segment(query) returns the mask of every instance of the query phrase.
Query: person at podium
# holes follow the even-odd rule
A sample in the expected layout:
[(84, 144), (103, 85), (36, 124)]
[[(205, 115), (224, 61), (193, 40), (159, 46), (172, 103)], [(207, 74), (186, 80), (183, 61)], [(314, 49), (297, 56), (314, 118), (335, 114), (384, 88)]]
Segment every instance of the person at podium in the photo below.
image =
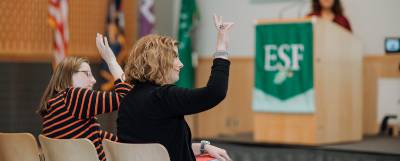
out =
[(350, 23), (343, 13), (343, 9), (340, 0), (313, 0), (312, 7), (312, 12), (307, 15), (307, 17), (316, 16), (320, 18), (332, 21), (337, 24), (341, 26), (351, 32), (352, 32), (352, 29)]

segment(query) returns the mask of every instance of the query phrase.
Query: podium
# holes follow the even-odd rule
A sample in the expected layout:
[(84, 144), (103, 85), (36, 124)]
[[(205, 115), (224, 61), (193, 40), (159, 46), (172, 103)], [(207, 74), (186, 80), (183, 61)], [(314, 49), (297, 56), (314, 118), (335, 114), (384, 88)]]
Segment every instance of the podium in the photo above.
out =
[[(312, 18), (310, 19), (282, 20), (257, 20), (257, 27), (260, 25), (265, 26), (307, 24), (311, 25), (312, 39), (312, 58), (310, 59), (312, 76), (311, 80), (313, 84), (309, 90), (306, 101), (296, 101), (281, 106), (282, 100), (289, 100), (286, 96), (277, 95), (272, 92), (273, 99), (266, 96), (258, 96), (258, 93), (253, 94), (253, 99), (260, 97), (261, 101), (257, 100), (253, 101), (254, 117), (254, 141), (259, 142), (290, 144), (315, 145), (344, 142), (362, 140), (362, 46), (360, 41), (351, 33), (339, 26), (331, 22), (320, 19)], [(263, 70), (274, 69), (276, 66), (266, 63)], [(264, 88), (256, 76), (255, 88)], [(268, 32), (271, 36), (277, 32), (292, 32), (284, 30), (280, 31), (278, 30), (274, 32)], [(295, 71), (296, 64), (292, 62), (290, 67)], [(274, 57), (265, 56), (266, 62)], [(266, 90), (273, 88), (268, 84), (265, 88)], [(308, 103), (309, 105), (302, 107), (301, 103)], [(287, 90), (286, 94), (290, 96), (291, 90)], [(305, 77), (299, 77), (299, 80), (304, 81)], [(308, 86), (310, 84), (303, 84), (301, 88)], [(272, 48), (264, 47), (267, 52)], [(264, 39), (269, 39), (268, 34)], [(257, 62), (256, 64), (256, 74), (257, 76)], [(293, 90), (298, 89), (294, 85)], [(299, 92), (308, 93), (305, 90)], [(256, 56), (256, 62), (259, 61)], [(265, 83), (269, 80), (263, 80)], [(262, 110), (265, 106), (266, 110)]]
[[(309, 33), (313, 35), (310, 40), (305, 40), (308, 44), (304, 49), (312, 51), (312, 59), (308, 62), (309, 68), (312, 72), (313, 78), (304, 82), (312, 84), (313, 94), (312, 103), (314, 108), (296, 109), (289, 109), (295, 106), (280, 107), (282, 111), (264, 111), (254, 109), (254, 100), (257, 96), (254, 90), (257, 74), (255, 67), (259, 60), (265, 60), (265, 56), (258, 60), (257, 56), (234, 56), (230, 57), (231, 64), (228, 93), (224, 101), (212, 109), (193, 116), (187, 117), (194, 138), (211, 139), (257, 143), (265, 143), (314, 145), (343, 142), (360, 140), (362, 136), (362, 95), (361, 91), (362, 81), (362, 49), (360, 41), (353, 35), (346, 30), (331, 22), (320, 20), (305, 19), (285, 20), (258, 20), (258, 24), (267, 25), (294, 24), (304, 24)], [(200, 57), (196, 71), (196, 87), (203, 87), (208, 81), (213, 58)], [(271, 50), (271, 54), (278, 54), (279, 47), (266, 47)], [(288, 36), (298, 37), (289, 30), (282, 30), (278, 32), (287, 32)], [(301, 60), (299, 64), (291, 63), (291, 67), (297, 68), (297, 64), (302, 69)], [(267, 67), (276, 67), (273, 61)], [(295, 45), (290, 48), (302, 49), (303, 48)], [(270, 85), (271, 83), (260, 81), (264, 85)], [(275, 30), (272, 34), (278, 34)], [(292, 75), (296, 78), (296, 72)], [(294, 112), (289, 110), (298, 110)], [(261, 105), (269, 105), (263, 103)]]

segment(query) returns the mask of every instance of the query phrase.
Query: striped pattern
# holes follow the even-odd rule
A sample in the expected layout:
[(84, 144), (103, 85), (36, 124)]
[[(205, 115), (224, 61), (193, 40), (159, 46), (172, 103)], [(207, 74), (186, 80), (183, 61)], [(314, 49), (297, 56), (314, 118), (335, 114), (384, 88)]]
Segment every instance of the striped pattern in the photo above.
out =
[(107, 113), (118, 110), (121, 99), (129, 92), (132, 87), (131, 85), (124, 83), (118, 80), (115, 83), (113, 91), (107, 92), (94, 91), (89, 89), (81, 88), (69, 88), (59, 93), (48, 101), (48, 112), (43, 119), (43, 124), (42, 134), (48, 137), (58, 139), (67, 139), (86, 138), (92, 141), (95, 146), (101, 161), (105, 161), (105, 155), (102, 146), (102, 139), (108, 139), (114, 141), (118, 140), (116, 136), (111, 133), (104, 131), (97, 122), (95, 116), (100, 114)]
[(59, 62), (66, 56), (67, 52), (67, 45), (69, 37), (68, 24), (68, 0), (49, 0), (49, 9), (48, 7), (49, 15), (49, 22), (50, 26), (54, 29), (54, 39), (53, 43), (54, 51), (55, 62), (57, 63)]

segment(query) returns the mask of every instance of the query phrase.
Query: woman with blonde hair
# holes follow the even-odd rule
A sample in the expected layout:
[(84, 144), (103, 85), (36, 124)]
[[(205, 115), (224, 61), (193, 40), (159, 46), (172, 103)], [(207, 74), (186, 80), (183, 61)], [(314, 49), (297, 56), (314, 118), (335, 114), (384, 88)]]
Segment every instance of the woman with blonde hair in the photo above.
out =
[(223, 23), (221, 17), (214, 16), (214, 20), (217, 31), (217, 45), (210, 77), (207, 85), (203, 88), (189, 89), (181, 88), (173, 85), (179, 78), (179, 73), (183, 65), (180, 61), (178, 55), (178, 43), (173, 38), (156, 35), (149, 35), (140, 39), (133, 48), (129, 56), (125, 69), (126, 81), (135, 85), (135, 90), (130, 91), (121, 103), (117, 123), (117, 134), (121, 142), (128, 143), (159, 143), (167, 148), (171, 161), (195, 161), (195, 155), (207, 153), (213, 157), (221, 161), (231, 160), (225, 150), (213, 146), (207, 141), (192, 144), (190, 129), (183, 116), (199, 113), (213, 108), (225, 98), (228, 86), (228, 79), (230, 62), (228, 58), (227, 46), (228, 42), (228, 31), (234, 23)]
[(97, 46), (103, 59), (106, 61), (111, 72), (115, 79), (114, 90), (109, 92), (95, 91), (91, 89), (96, 81), (93, 76), (87, 59), (75, 57), (68, 57), (61, 61), (56, 67), (53, 73), (50, 81), (42, 97), (38, 112), (43, 119), (42, 128), (42, 134), (50, 138), (63, 139), (67, 139), (86, 138), (92, 141), (97, 150), (98, 156), (101, 161), (105, 161), (105, 155), (102, 146), (102, 140), (107, 139), (117, 141), (117, 137), (111, 133), (102, 130), (95, 117), (100, 114), (107, 113), (118, 110), (120, 102), (132, 86), (126, 83), (120, 81), (120, 77), (124, 74), (121, 68), (118, 64), (114, 55), (108, 45), (107, 39), (98, 34), (96, 40)]

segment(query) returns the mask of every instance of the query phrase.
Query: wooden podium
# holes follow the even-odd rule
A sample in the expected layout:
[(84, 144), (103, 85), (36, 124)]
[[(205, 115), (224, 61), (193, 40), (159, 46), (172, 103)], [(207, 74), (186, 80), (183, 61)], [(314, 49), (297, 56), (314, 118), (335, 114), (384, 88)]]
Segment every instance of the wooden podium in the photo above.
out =
[(292, 23), (299, 23), (308, 21), (312, 21), (314, 41), (314, 55), (313, 59), (314, 75), (315, 103), (315, 112), (308, 114), (286, 113), (277, 113), (255, 112), (254, 117), (254, 140), (257, 142), (265, 142), (291, 144), (298, 144), (313, 145), (342, 142), (362, 140), (362, 47), (361, 43), (356, 37), (346, 30), (339, 26), (331, 22), (319, 19), (304, 19), (302, 20), (290, 20), (268, 21), (260, 20), (257, 24)]
[[(219, 139), (246, 142), (263, 142), (287, 144), (298, 144), (313, 145), (360, 140), (362, 136), (362, 96), (361, 92), (362, 80), (362, 50), (360, 41), (352, 34), (333, 23), (322, 20), (298, 19), (294, 20), (261, 21), (257, 23), (269, 24), (284, 23), (297, 23), (312, 22), (314, 39), (313, 52), (315, 100), (315, 112), (306, 114), (253, 112), (252, 105), (254, 81), (254, 57), (250, 56), (244, 57), (230, 57), (231, 65), (228, 94), (224, 101), (214, 108), (208, 111), (187, 118), (194, 138)], [(196, 71), (196, 86), (201, 87), (205, 85), (209, 77), (212, 58), (200, 58)]]

